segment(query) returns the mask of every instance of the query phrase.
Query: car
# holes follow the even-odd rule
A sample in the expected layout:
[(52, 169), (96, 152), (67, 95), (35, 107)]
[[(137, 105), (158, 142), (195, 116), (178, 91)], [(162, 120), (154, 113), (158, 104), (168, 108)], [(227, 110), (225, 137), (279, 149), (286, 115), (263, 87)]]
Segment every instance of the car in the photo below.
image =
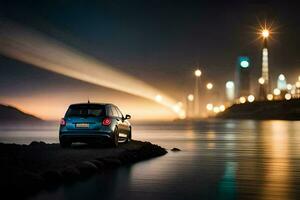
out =
[(62, 147), (70, 147), (73, 142), (96, 143), (108, 143), (117, 148), (119, 142), (130, 142), (132, 138), (132, 128), (130, 122), (127, 120), (131, 118), (131, 116), (127, 114), (124, 116), (118, 107), (112, 104), (93, 103), (87, 102), (89, 103), (84, 103), (74, 104), (70, 105), (64, 117), (60, 120), (59, 137), (59, 142)]

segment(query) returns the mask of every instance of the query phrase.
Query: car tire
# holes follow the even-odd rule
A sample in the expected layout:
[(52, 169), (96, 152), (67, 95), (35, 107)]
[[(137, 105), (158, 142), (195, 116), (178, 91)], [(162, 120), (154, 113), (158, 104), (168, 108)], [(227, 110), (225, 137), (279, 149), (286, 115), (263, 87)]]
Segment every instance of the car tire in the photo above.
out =
[(110, 142), (112, 142), (112, 146), (114, 147), (118, 147), (119, 133), (118, 128), (116, 127), (112, 137), (112, 141)]
[(61, 139), (60, 140), (60, 146), (63, 148), (67, 148), (71, 146), (72, 142)]
[(130, 127), (130, 130), (127, 136), (127, 138), (126, 142), (129, 143), (132, 139), (132, 129)]

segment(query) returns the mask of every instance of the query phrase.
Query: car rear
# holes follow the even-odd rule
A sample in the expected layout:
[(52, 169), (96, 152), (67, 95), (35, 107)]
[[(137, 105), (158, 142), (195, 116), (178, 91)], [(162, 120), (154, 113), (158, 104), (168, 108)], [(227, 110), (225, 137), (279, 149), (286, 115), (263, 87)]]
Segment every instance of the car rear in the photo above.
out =
[(61, 121), (60, 126), (59, 136), (62, 146), (69, 146), (73, 142), (87, 142), (87, 143), (100, 141), (104, 141), (111, 138), (113, 132), (111, 119), (107, 115), (106, 106), (102, 104), (75, 104), (70, 106), (69, 107), (64, 117)]

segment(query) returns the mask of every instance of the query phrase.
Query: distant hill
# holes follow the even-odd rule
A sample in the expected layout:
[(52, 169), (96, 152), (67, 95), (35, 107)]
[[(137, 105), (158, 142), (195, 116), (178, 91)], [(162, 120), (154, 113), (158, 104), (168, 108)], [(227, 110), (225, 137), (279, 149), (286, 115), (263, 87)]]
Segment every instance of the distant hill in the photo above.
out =
[(40, 122), (43, 121), (39, 118), (35, 116), (25, 113), (14, 107), (7, 105), (0, 104), (0, 123), (7, 122), (11, 122), (15, 121), (20, 122)]
[(235, 104), (228, 108), (223, 112), (216, 116), (219, 118), (242, 119), (261, 119), (296, 120), (300, 120), (300, 99), (293, 99), (288, 101), (284, 100), (272, 101), (258, 101), (251, 103), (239, 104)]

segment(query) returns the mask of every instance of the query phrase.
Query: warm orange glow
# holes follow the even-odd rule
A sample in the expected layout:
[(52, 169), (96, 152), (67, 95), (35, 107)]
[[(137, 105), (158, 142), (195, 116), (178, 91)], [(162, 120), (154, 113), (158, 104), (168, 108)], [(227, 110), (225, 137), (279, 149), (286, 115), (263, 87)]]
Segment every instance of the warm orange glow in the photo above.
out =
[(206, 87), (209, 91), (210, 90), (213, 88), (213, 84), (211, 83), (207, 83)]
[(239, 98), (239, 102), (243, 104), (244, 103), (246, 102), (246, 98), (242, 96), (242, 97)]
[(262, 77), (261, 76), (258, 80), (259, 84), (263, 85), (265, 83), (265, 79)]
[[(39, 32), (22, 27), (18, 25), (6, 22), (2, 22), (0, 29), (0, 53), (11, 58), (27, 63), (40, 68), (60, 74), (89, 83), (123, 92), (148, 99), (158, 103), (169, 108), (170, 110), (175, 111), (173, 108), (176, 104), (176, 100), (168, 96), (156, 88), (130, 75), (120, 71), (88, 55), (82, 53), (60, 42), (46, 36)], [(174, 112), (181, 117), (185, 110)], [(195, 74), (200, 76), (202, 71), (196, 70)]]
[(269, 30), (265, 29), (261, 31), (263, 32), (261, 33), (263, 37), (264, 38), (268, 38), (270, 34)]
[(200, 77), (202, 73), (200, 69), (196, 69), (198, 70), (195, 70), (195, 75), (196, 77)]

